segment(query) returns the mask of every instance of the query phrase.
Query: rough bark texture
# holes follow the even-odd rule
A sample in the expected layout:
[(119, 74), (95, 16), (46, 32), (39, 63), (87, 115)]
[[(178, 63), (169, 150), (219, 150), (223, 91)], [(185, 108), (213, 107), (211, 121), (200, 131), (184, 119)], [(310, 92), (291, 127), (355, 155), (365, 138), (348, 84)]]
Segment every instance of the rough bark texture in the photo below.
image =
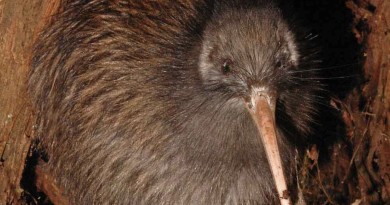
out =
[[(363, 46), (365, 59), (363, 66), (364, 77), (365, 81), (342, 99), (333, 99), (331, 103), (339, 112), (345, 124), (345, 128), (340, 128), (340, 132), (345, 133), (344, 138), (329, 146), (330, 154), (328, 163), (317, 163), (320, 154), (314, 146), (310, 149), (300, 171), (301, 188), (309, 204), (381, 204), (390, 203), (390, 87), (388, 83), (390, 76), (390, 0), (347, 0), (346, 5), (353, 13), (355, 17), (353, 27), (358, 43)], [(25, 88), (33, 42), (38, 33), (47, 22), (50, 16), (58, 7), (59, 0), (0, 0), (0, 204), (22, 204), (27, 203), (21, 199), (22, 193), (29, 194), (20, 185), (26, 160), (32, 143), (33, 129), (33, 119)], [(38, 178), (39, 187), (49, 186), (51, 182), (50, 177), (45, 174)], [(31, 204), (36, 204), (37, 200), (32, 200)]]
[(390, 204), (390, 129), (389, 125), (390, 115), (390, 24), (390, 0), (352, 0), (346, 2), (346, 6), (352, 11), (355, 17), (352, 27), (357, 41), (362, 47), (364, 51), (363, 75), (363, 82), (342, 99), (332, 99), (331, 105), (337, 109), (345, 124), (345, 128), (339, 129), (340, 133), (345, 132), (344, 137), (328, 147), (331, 154), (329, 163), (318, 164), (318, 152), (315, 146), (309, 151), (301, 172), (301, 176), (305, 182), (303, 191), (307, 198), (309, 204)]
[(351, 1), (347, 3), (348, 7), (353, 11), (356, 17), (355, 24), (355, 33), (357, 38), (365, 47), (365, 52), (366, 60), (363, 68), (367, 82), (348, 96), (345, 102), (350, 107), (353, 133), (350, 137), (354, 146), (355, 158), (353, 158), (357, 170), (362, 201), (366, 204), (369, 204), (390, 202), (390, 129), (389, 125), (390, 115), (390, 35), (390, 1), (386, 0), (372, 0), (370, 1), (360, 0), (353, 2)]
[(33, 127), (33, 121), (32, 114), (26, 92), (26, 87), (27, 75), (30, 68), (29, 64), (32, 52), (33, 40), (44, 23), (44, 19), (50, 15), (51, 11), (55, 10), (56, 2), (54, 1), (31, 0), (27, 1), (21, 0), (1, 0), (0, 3), (0, 204), (19, 204), (20, 195), (23, 191), (20, 186), (20, 182), (25, 164), (25, 160), (29, 152)]

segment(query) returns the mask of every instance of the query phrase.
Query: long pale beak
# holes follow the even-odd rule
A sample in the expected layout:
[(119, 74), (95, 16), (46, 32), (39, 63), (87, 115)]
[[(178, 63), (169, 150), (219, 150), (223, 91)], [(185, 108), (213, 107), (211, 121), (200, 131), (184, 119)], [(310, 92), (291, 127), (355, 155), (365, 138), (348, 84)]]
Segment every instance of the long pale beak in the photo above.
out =
[(288, 193), (286, 180), (283, 169), (282, 162), (277, 141), (277, 137), (275, 123), (275, 111), (276, 103), (275, 96), (273, 96), (269, 93), (260, 91), (261, 92), (253, 92), (251, 101), (247, 107), (252, 117), (255, 122), (260, 135), (261, 140), (264, 146), (267, 157), (269, 163), (276, 187), (279, 197), (281, 205), (288, 205), (292, 204), (290, 197)]

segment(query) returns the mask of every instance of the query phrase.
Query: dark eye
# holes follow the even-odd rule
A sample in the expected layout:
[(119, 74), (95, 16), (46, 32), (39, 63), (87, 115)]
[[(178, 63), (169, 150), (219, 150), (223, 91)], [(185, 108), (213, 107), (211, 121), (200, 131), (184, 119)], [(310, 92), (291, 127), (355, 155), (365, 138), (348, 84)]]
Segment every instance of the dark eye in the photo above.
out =
[(282, 65), (281, 61), (277, 61), (275, 65), (278, 69), (279, 68), (283, 66)]
[(222, 73), (226, 75), (227, 74), (230, 72), (231, 72), (231, 62), (229, 61), (225, 61), (223, 65), (222, 66)]

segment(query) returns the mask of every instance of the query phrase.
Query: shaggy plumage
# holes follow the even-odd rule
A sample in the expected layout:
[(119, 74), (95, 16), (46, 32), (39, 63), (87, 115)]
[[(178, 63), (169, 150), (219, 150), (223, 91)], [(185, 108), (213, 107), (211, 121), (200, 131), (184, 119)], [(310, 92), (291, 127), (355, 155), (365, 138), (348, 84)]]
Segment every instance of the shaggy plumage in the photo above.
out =
[(294, 141), (310, 132), (310, 124), (315, 111), (316, 93), (320, 86), (314, 79), (315, 73), (309, 70), (310, 61), (305, 54), (302, 43), (286, 22), (279, 9), (271, 1), (255, 1), (235, 0), (215, 2), (210, 0), (180, 0), (176, 1), (148, 0), (71, 0), (63, 1), (60, 11), (40, 37), (35, 50), (29, 88), (38, 117), (38, 137), (50, 158), (46, 166), (73, 204), (270, 204), (278, 202), (272, 178), (256, 126), (244, 106), (253, 85), (265, 86), (276, 92), (278, 97), (276, 115), (280, 144), (286, 172), (291, 175), (294, 167)]

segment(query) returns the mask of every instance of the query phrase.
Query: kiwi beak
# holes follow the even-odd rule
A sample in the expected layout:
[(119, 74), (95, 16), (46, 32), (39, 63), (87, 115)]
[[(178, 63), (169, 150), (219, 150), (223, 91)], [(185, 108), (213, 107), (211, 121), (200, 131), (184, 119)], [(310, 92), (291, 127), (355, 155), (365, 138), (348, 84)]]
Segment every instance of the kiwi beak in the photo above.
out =
[(270, 92), (264, 89), (254, 89), (251, 95), (251, 102), (247, 102), (247, 108), (251, 115), (254, 121), (259, 132), (260, 137), (265, 150), (270, 167), (273, 177), (276, 188), (282, 205), (287, 205), (292, 204), (288, 193), (286, 179), (284, 174), (281, 156), (279, 151), (275, 121), (276, 96)]

